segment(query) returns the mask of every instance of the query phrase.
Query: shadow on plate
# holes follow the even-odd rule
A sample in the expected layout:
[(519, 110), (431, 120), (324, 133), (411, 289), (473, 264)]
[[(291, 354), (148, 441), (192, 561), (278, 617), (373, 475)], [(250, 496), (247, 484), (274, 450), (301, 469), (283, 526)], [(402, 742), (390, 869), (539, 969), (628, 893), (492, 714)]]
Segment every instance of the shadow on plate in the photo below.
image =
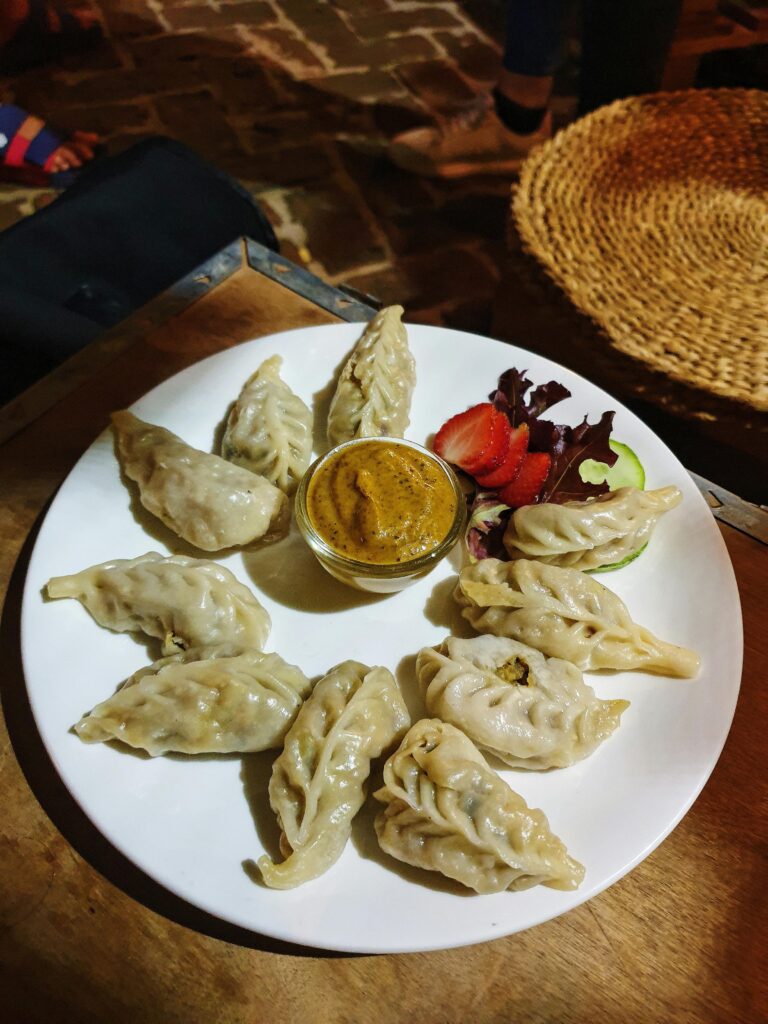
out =
[(404, 656), (395, 668), (395, 675), (410, 716), (412, 724), (428, 716), (424, 699), (415, 671), (416, 659), (416, 654)]
[(293, 521), (288, 535), (276, 543), (257, 550), (243, 550), (242, 555), (244, 567), (252, 580), (263, 594), (281, 605), (301, 611), (327, 614), (378, 602), (388, 596), (359, 591), (338, 581), (323, 569), (301, 536)]
[(20, 620), (21, 598), (30, 555), (47, 507), (40, 516), (19, 557), (12, 576), (0, 625), (0, 637), (5, 655), (4, 671), (0, 680), (0, 692), (8, 733), (17, 760), (32, 792), (54, 825), (78, 854), (113, 885), (139, 903), (171, 921), (216, 939), (250, 948), (287, 955), (335, 958), (355, 955), (306, 947), (271, 938), (227, 922), (203, 911), (167, 890), (137, 867), (103, 836), (84, 813), (69, 792), (52, 764), (35, 724), (24, 681), (20, 652)]
[[(267, 856), (275, 862), (283, 860), (279, 846), (280, 830), (274, 813), (270, 807), (268, 789), (273, 764), (280, 751), (276, 749), (242, 756), (240, 777), (244, 793), (258, 838), (262, 845)], [(252, 861), (246, 861), (243, 865), (248, 875), (259, 884), (263, 885), (260, 874)], [(246, 866), (253, 865), (253, 870)]]
[(383, 785), (380, 765), (369, 780), (369, 794), (365, 803), (353, 822), (351, 840), (356, 850), (361, 857), (376, 863), (410, 883), (439, 892), (464, 897), (470, 897), (475, 895), (472, 891), (439, 873), (426, 870), (405, 863), (391, 856), (380, 847), (375, 831), (374, 820), (384, 805), (375, 799), (372, 794)]
[[(248, 546), (232, 546), (211, 551), (200, 548), (188, 542), (168, 527), (157, 517), (143, 507), (140, 497), (140, 490), (137, 484), (126, 475), (118, 459), (120, 467), (120, 479), (129, 497), (128, 510), (134, 520), (148, 537), (156, 541), (173, 554), (208, 560), (220, 560), (239, 552), (243, 554), (257, 553), (278, 543), (286, 529), (283, 520), (263, 537), (251, 542)], [(215, 429), (223, 431), (226, 424), (226, 419)], [(136, 553), (133, 558), (145, 552), (141, 551)], [(150, 550), (149, 546), (144, 550)]]
[[(335, 368), (328, 383), (321, 389), (313, 393), (312, 400), (313, 424), (313, 450), (318, 453), (318, 457), (330, 449), (327, 434), (327, 424), (330, 407), (342, 371), (348, 360), (352, 350), (358, 339), (350, 345), (350, 349)], [(365, 325), (360, 324), (361, 335)]]
[[(164, 657), (160, 639), (138, 631), (132, 631), (127, 633), (135, 643), (145, 651), (147, 666)], [(77, 601), (75, 597), (59, 598), (52, 598), (47, 594), (47, 583), (40, 591), (40, 596), (44, 603), (49, 604), (62, 601)], [(104, 699), (122, 689), (130, 676), (126, 676), (115, 685), (112, 694), (105, 695)], [(127, 631), (111, 630), (104, 625), (99, 628), (109, 631), (114, 635), (126, 635)], [(80, 566), (79, 568), (73, 567), (72, 575), (91, 567), (89, 566)], [(89, 616), (91, 615), (80, 601), (82, 613)], [(83, 714), (89, 713), (92, 708), (83, 710)]]
[(216, 425), (213, 432), (212, 442), (210, 450), (212, 454), (221, 455), (222, 444), (226, 430), (230, 415), (236, 404), (234, 399), (227, 407), (225, 412), (222, 418)]
[(450, 635), (462, 638), (470, 638), (477, 635), (470, 625), (463, 617), (460, 609), (453, 597), (458, 577), (452, 576), (435, 585), (424, 607), (424, 614), (428, 621), (435, 625), (444, 627)]

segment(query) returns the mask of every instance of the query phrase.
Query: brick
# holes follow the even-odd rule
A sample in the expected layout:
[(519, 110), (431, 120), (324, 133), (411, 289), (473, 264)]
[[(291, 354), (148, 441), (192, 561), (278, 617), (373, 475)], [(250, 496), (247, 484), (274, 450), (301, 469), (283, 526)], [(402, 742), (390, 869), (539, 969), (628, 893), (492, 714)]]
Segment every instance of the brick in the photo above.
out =
[(294, 88), (282, 109), (267, 110), (256, 112), (252, 123), (254, 136), (263, 144), (272, 141), (290, 140), (296, 142), (323, 137), (331, 137), (344, 133), (370, 133), (372, 129), (369, 109), (361, 104), (351, 103), (345, 98), (317, 89), (310, 90), (301, 83), (292, 83)]
[(234, 28), (207, 31), (203, 33), (186, 33), (159, 36), (155, 38), (131, 41), (129, 45), (137, 65), (142, 68), (154, 65), (167, 65), (193, 61), (200, 58), (235, 56), (247, 50), (248, 45)]
[(376, 129), (388, 138), (392, 137), (406, 130), (423, 125), (426, 119), (424, 111), (413, 103), (404, 102), (396, 103), (379, 102), (373, 108), (373, 118)]
[[(480, 238), (503, 243), (509, 211), (509, 184), (505, 181), (496, 192), (473, 181), (470, 190), (454, 196), (441, 197), (442, 188), (449, 189), (450, 185), (427, 183), (382, 161), (374, 173), (358, 170), (353, 173), (389, 242), (391, 249), (400, 256), (421, 253), (462, 242), (471, 243)], [(454, 183), (454, 188), (466, 190), (467, 185)]]
[(305, 119), (292, 113), (272, 114), (268, 110), (255, 118), (250, 129), (246, 133), (250, 150), (255, 151), (264, 146), (271, 147), (276, 146), (282, 142), (293, 145), (305, 139), (307, 135), (307, 124)]
[[(326, 83), (313, 94), (304, 107), (305, 115), (309, 118), (307, 135), (331, 136), (353, 134), (371, 134), (373, 130), (371, 112), (373, 107), (364, 103), (357, 103), (333, 91), (334, 83), (330, 79), (328, 92), (325, 88)], [(319, 80), (312, 80), (314, 85)]]
[(373, 65), (387, 68), (396, 67), (406, 63), (434, 59), (437, 53), (434, 45), (426, 36), (416, 34), (406, 36), (394, 37), (376, 40), (366, 45), (365, 50), (368, 62)]
[(450, 225), (439, 216), (434, 209), (423, 208), (381, 219), (380, 223), (394, 252), (399, 256), (433, 251), (437, 248), (446, 246), (456, 241), (456, 236)]
[(347, 281), (358, 289), (369, 292), (387, 303), (399, 302), (406, 307), (406, 314), (410, 316), (410, 310), (441, 306), (450, 301), (458, 301), (478, 295), (490, 298), (495, 289), (495, 279), (483, 261), (467, 248), (452, 247), (400, 259), (387, 270), (351, 276)]
[(262, 26), (276, 23), (277, 17), (274, 8), (264, 0), (245, 0), (240, 3), (222, 3), (218, 9), (206, 6), (163, 6), (163, 15), (173, 30), (218, 28), (242, 24), (257, 26)]
[(110, 155), (116, 155), (123, 152), (128, 149), (141, 142), (156, 136), (156, 132), (128, 132), (111, 137), (108, 144), (108, 151)]
[(297, 28), (299, 33), (324, 50), (329, 60), (334, 66), (351, 67), (366, 65), (369, 61), (365, 45), (348, 27), (346, 23), (329, 4), (309, 3), (305, 0), (280, 0), (280, 9)]
[(444, 7), (433, 5), (427, 5), (412, 9), (405, 9), (359, 14), (351, 12), (350, 17), (353, 27), (363, 38), (374, 39), (391, 34), (403, 34), (421, 29), (462, 27), (463, 23), (452, 13)]
[[(340, 5), (333, 0), (311, 0), (275, 0), (282, 14), (308, 35), (317, 30), (323, 30), (323, 26), (332, 26), (340, 23), (346, 25), (346, 19), (340, 14), (338, 9)], [(360, 0), (357, 4), (359, 9), (361, 3), (365, 4), (367, 0)]]
[(361, 216), (352, 198), (338, 186), (328, 185), (289, 193), (287, 201), (292, 217), (303, 227), (307, 237), (307, 247), (315, 260), (319, 260), (328, 275), (334, 276), (347, 273), (353, 268), (384, 261), (387, 254), (366, 220)]
[(235, 57), (216, 57), (204, 58), (201, 62), (201, 78), (210, 84), (212, 90), (229, 114), (249, 114), (272, 111), (284, 105), (281, 93), (272, 74), (262, 66), (254, 56), (244, 55)]
[(328, 153), (321, 145), (307, 145), (285, 146), (272, 149), (261, 148), (251, 156), (252, 174), (251, 181), (258, 182), (260, 188), (286, 187), (298, 185), (330, 177), (334, 169)]
[(367, 13), (379, 13), (391, 10), (388, 0), (330, 0), (335, 8), (351, 13), (359, 13), (361, 6), (364, 6)]
[(307, 46), (297, 35), (281, 27), (269, 29), (248, 30), (246, 34), (251, 43), (250, 48), (271, 65), (288, 70), (299, 77), (311, 77), (325, 71), (324, 66)]
[[(338, 75), (315, 77), (308, 81), (297, 81), (278, 71), (271, 72), (281, 99), (278, 107), (295, 113), (299, 112), (311, 118), (319, 124), (324, 124), (330, 119), (348, 119), (348, 130), (353, 131), (370, 124), (369, 110), (355, 98), (346, 95), (346, 75)], [(335, 127), (344, 128), (344, 122), (340, 121)], [(312, 131), (311, 124), (308, 131)]]
[(446, 308), (442, 314), (443, 323), (448, 327), (487, 336), (491, 334), (494, 315), (494, 302), (487, 297), (478, 299), (471, 298)]
[(151, 114), (147, 103), (127, 103), (98, 106), (90, 106), (86, 109), (78, 107), (54, 107), (47, 112), (56, 128), (67, 133), (77, 130), (92, 131), (103, 137), (115, 135), (125, 129), (142, 128), (148, 124)]
[(496, 193), (489, 191), (484, 193), (475, 188), (466, 194), (448, 201), (438, 207), (438, 216), (455, 237), (478, 237), (501, 242), (505, 239), (507, 222), (510, 214), (510, 187), (508, 179), (503, 176), (502, 188)]
[(475, 93), (465, 80), (445, 61), (428, 61), (422, 63), (407, 65), (398, 70), (398, 76), (413, 94), (430, 109), (442, 113), (447, 113), (462, 103), (472, 99)]
[(186, 88), (196, 89), (200, 86), (199, 68), (196, 62), (172, 63), (147, 68), (129, 69), (100, 73), (72, 83), (63, 82), (51, 77), (17, 89), (18, 100), (25, 106), (44, 111), (51, 104), (92, 104), (97, 105), (131, 100), (137, 97)]
[(122, 38), (155, 34), (161, 31), (162, 27), (156, 14), (145, 0), (110, 0), (109, 3), (102, 4), (102, 13), (108, 27), (113, 34)]
[(96, 71), (122, 67), (123, 62), (109, 38), (104, 38), (95, 46), (80, 53), (76, 50), (61, 56), (56, 62), (55, 66), (65, 71), (81, 73), (91, 71)]
[(344, 73), (313, 79), (313, 85), (349, 99), (364, 103), (373, 103), (381, 100), (402, 97), (406, 90), (394, 75), (382, 70), (371, 69), (361, 72)]
[(226, 122), (221, 108), (210, 91), (204, 90), (196, 93), (173, 96), (158, 97), (155, 102), (156, 109), (169, 135), (196, 150), (204, 157), (214, 152), (218, 162), (224, 156), (242, 153), (242, 147), (238, 138)]
[(337, 146), (337, 152), (345, 170), (365, 197), (366, 203), (382, 226), (387, 219), (405, 218), (422, 209), (434, 207), (429, 186), (426, 181), (398, 168), (388, 160), (385, 153), (350, 143), (340, 142)]
[(456, 34), (445, 32), (435, 32), (434, 39), (458, 65), (462, 72), (477, 81), (485, 83), (495, 81), (501, 66), (501, 54), (498, 49), (472, 33)]

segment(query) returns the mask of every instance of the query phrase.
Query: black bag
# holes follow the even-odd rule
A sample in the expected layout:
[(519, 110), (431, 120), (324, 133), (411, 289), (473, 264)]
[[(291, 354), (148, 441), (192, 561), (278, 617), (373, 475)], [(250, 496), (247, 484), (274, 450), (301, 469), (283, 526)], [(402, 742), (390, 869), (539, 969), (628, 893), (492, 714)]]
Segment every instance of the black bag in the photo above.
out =
[(142, 142), (117, 156), (100, 159), (51, 205), (0, 233), (0, 403), (8, 400), (105, 330), (111, 327), (240, 236), (247, 236), (276, 251), (279, 247), (270, 224), (251, 196), (237, 183), (176, 141), (160, 137)]

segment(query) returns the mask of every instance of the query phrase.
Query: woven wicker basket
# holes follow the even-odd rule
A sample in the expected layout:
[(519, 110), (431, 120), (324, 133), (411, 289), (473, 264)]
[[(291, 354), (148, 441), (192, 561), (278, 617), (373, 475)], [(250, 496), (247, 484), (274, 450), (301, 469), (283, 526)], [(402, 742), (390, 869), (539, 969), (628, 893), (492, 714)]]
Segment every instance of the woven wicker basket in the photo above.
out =
[[(717, 399), (760, 418), (768, 408), (768, 94), (750, 90), (712, 90), (662, 94), (619, 101), (572, 124), (526, 160), (513, 200), (513, 214), (521, 240), (575, 305), (601, 326), (605, 359), (614, 355), (628, 378), (645, 372), (682, 386), (681, 411), (709, 418), (717, 415)], [(689, 397), (697, 392), (704, 400), (699, 403)]]

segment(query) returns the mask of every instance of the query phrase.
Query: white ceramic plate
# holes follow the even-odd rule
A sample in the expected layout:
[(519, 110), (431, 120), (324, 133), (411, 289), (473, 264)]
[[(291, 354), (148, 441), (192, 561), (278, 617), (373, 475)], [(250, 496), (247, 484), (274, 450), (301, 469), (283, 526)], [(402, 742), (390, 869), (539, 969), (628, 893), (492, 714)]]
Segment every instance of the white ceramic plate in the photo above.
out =
[[(647, 470), (647, 488), (675, 482), (684, 493), (684, 504), (661, 520), (647, 551), (631, 565), (599, 579), (624, 598), (633, 617), (663, 638), (698, 650), (703, 670), (693, 682), (627, 672), (591, 676), (597, 695), (627, 698), (632, 702), (617, 733), (588, 760), (565, 770), (537, 773), (506, 771), (505, 778), (533, 806), (544, 809), (552, 828), (587, 870), (581, 889), (570, 894), (540, 887), (519, 893), (477, 896), (391, 860), (379, 850), (370, 824), (375, 809), (363, 809), (343, 857), (327, 874), (291, 892), (271, 891), (253, 881), (243, 865), (267, 848), (274, 854), (277, 829), (267, 805), (266, 786), (273, 752), (250, 757), (143, 758), (107, 745), (85, 745), (69, 729), (75, 721), (153, 656), (153, 645), (100, 628), (76, 600), (44, 601), (41, 592), (47, 580), (109, 559), (188, 549), (142, 510), (122, 481), (109, 432), (97, 438), (62, 485), (40, 531), (26, 581), (22, 625), (23, 660), (30, 697), (40, 733), (61, 776), (90, 819), (113, 844), (155, 880), (196, 906), (243, 927), (284, 940), (334, 950), (372, 952), (414, 951), (476, 943), (527, 928), (570, 910), (617, 880), (649, 854), (685, 814), (712, 771), (730, 726), (739, 687), (742, 650), (741, 612), (732, 567), (712, 515), (682, 466), (660, 440), (629, 411), (589, 382), (541, 357), (494, 340), (444, 329), (412, 325), (408, 331), (419, 374), (408, 437), (423, 443), (448, 416), (486, 398), (500, 373), (513, 365), (526, 370), (535, 384), (558, 379), (573, 395), (552, 410), (557, 422), (595, 421), (605, 409), (616, 409), (614, 436), (634, 448)], [(470, 635), (449, 598), (455, 566), (447, 559), (430, 576), (400, 594), (374, 599), (351, 590), (326, 575), (294, 532), (287, 539), (258, 553), (231, 555), (221, 561), (254, 590), (273, 618), (269, 646), (315, 677), (345, 658), (386, 666), (396, 672), (414, 717), (424, 714), (412, 667), (420, 647), (439, 643), (453, 629)], [(316, 412), (326, 404), (340, 366), (361, 332), (359, 325), (329, 325), (258, 339), (206, 359), (154, 389), (132, 408), (139, 416), (169, 428), (200, 449), (212, 450), (216, 429), (242, 384), (266, 356), (281, 353), (284, 379)]]

